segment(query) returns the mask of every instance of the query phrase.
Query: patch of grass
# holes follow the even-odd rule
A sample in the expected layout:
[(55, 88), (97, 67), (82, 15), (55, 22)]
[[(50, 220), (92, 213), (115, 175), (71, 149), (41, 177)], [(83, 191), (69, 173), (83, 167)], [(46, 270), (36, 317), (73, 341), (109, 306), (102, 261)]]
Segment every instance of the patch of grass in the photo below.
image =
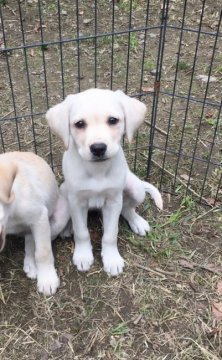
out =
[[(129, 11), (130, 9), (130, 1), (126, 0), (119, 0), (118, 3), (119, 9), (123, 10), (124, 11)], [(133, 4), (132, 5), (134, 10), (140, 8), (141, 8), (141, 1), (139, 0), (133, 0)]]
[(57, 5), (53, 2), (49, 3), (47, 3), (46, 7), (47, 5), (47, 11), (49, 12), (53, 12), (58, 11), (58, 9)]
[(41, 50), (43, 51), (47, 51), (48, 49), (48, 45), (41, 45)]
[(112, 328), (111, 327), (110, 334), (113, 335), (123, 335), (129, 332), (129, 329), (126, 323), (124, 322), (123, 322), (118, 325)]
[(130, 36), (130, 47), (133, 51), (137, 51), (139, 43), (138, 39), (138, 35), (135, 33), (131, 33)]
[(222, 65), (220, 65), (216, 67), (216, 72), (218, 73), (222, 73)]
[(180, 61), (178, 64), (178, 70), (185, 71), (187, 71), (191, 69), (191, 68), (190, 64), (184, 61)]
[(144, 69), (145, 71), (149, 71), (154, 70), (156, 66), (154, 61), (147, 59), (145, 59), (144, 64)]

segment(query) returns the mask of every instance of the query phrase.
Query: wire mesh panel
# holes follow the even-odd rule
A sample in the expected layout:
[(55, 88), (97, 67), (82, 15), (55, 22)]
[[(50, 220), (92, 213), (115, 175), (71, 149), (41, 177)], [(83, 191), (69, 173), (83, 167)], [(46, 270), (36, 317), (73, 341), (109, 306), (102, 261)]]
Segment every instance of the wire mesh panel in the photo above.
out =
[(47, 1), (33, 0), (13, 1), (1, 0), (0, 16), (1, 22), (0, 49), (1, 98), (0, 152), (16, 150), (27, 151), (34, 151), (45, 158), (50, 163), (57, 175), (61, 176), (62, 145), (58, 139), (50, 134), (43, 115), (49, 107), (61, 101), (66, 95), (94, 87), (120, 89), (144, 102), (148, 109), (146, 120), (132, 144), (124, 143), (124, 148), (129, 164), (140, 177), (149, 177), (155, 183), (159, 183), (163, 190), (179, 193), (184, 189), (211, 205), (222, 199), (222, 170), (221, 166), (222, 148), (221, 142), (222, 46), (222, 22), (221, 1), (170, 0), (154, 1), (131, 0), (107, 1), (102, 0), (88, 1)]

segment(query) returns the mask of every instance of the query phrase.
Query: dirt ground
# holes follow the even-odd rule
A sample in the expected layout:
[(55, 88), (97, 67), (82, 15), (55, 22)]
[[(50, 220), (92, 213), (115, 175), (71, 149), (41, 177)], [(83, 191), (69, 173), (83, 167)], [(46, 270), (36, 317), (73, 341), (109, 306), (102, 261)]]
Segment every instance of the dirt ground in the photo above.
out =
[[(221, 333), (222, 329), (221, 237), (222, 227), (222, 191), (218, 184), (222, 176), (221, 161), (221, 115), (220, 111), (222, 75), (222, 36), (216, 37), (221, 6), (220, 1), (206, 0), (201, 33), (195, 61), (195, 51), (198, 35), (190, 30), (182, 32), (182, 44), (179, 50), (184, 3), (187, 7), (184, 20), (184, 29), (198, 29), (203, 1), (170, 0), (169, 11), (166, 35), (162, 68), (161, 91), (158, 104), (150, 180), (164, 192), (164, 212), (158, 212), (148, 198), (138, 211), (151, 223), (152, 231), (144, 238), (135, 236), (124, 221), (120, 219), (119, 247), (126, 264), (124, 273), (116, 278), (109, 277), (103, 272), (100, 254), (102, 226), (99, 214), (90, 214), (89, 223), (96, 262), (88, 273), (78, 273), (72, 263), (73, 241), (57, 239), (53, 244), (56, 265), (61, 281), (61, 286), (55, 296), (45, 298), (37, 292), (35, 282), (26, 278), (23, 271), (24, 239), (10, 238), (4, 252), (0, 256), (0, 360), (31, 359), (74, 359), (78, 360), (111, 359), (171, 360), (222, 359)], [(0, 1), (1, 19), (0, 49), (17, 47), (0, 54), (0, 114), (0, 151), (21, 150), (35, 151), (52, 165), (59, 182), (62, 181), (61, 162), (63, 149), (59, 140), (49, 134), (44, 117), (46, 109), (62, 100), (65, 95), (92, 87), (120, 89), (134, 95), (143, 92), (141, 99), (148, 107), (147, 117), (133, 144), (123, 144), (129, 164), (141, 178), (146, 178), (153, 102), (153, 89), (160, 37), (160, 17), (162, 1), (124, 0), (87, 2), (22, 0)], [(211, 61), (214, 80), (208, 84), (199, 75), (208, 75)], [(95, 26), (97, 33), (106, 34), (115, 31), (116, 35), (102, 36), (94, 40)], [(207, 206), (197, 203), (204, 184), (203, 193)], [(59, 40), (75, 39), (78, 34), (84, 39), (60, 44)], [(129, 21), (132, 28), (139, 30), (128, 35)], [(185, 193), (189, 175), (191, 192)], [(198, 101), (186, 101), (187, 94)], [(146, 34), (141, 29), (147, 24), (149, 28)], [(195, 62), (192, 87), (189, 86)], [(21, 49), (23, 44), (32, 45), (25, 50)], [(199, 101), (205, 98), (208, 102), (205, 106)], [(132, 3), (132, 17), (128, 18)], [(217, 196), (217, 206), (212, 207)], [(178, 50), (181, 54), (177, 65)], [(207, 160), (213, 163), (208, 167)], [(114, 8), (114, 24), (112, 16)]]

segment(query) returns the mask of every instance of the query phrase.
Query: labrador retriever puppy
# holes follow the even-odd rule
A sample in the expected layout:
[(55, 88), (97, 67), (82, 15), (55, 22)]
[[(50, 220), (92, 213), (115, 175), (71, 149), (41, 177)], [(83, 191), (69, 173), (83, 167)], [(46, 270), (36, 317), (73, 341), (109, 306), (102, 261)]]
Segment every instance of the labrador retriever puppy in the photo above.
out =
[(117, 246), (118, 224), (120, 213), (128, 222), (130, 227), (136, 234), (143, 235), (150, 230), (148, 222), (136, 213), (136, 207), (143, 202), (146, 192), (149, 192), (158, 207), (162, 210), (162, 198), (158, 190), (149, 183), (141, 181), (129, 170), (121, 145), (122, 136), (124, 132), (130, 142), (133, 138), (133, 134), (144, 120), (146, 107), (143, 103), (126, 95), (121, 91), (116, 91), (97, 89), (90, 89), (75, 95), (69, 95), (63, 102), (52, 107), (45, 115), (50, 128), (55, 133), (62, 139), (66, 150), (63, 157), (63, 170), (65, 181), (61, 187), (62, 194), (68, 199), (72, 220), (75, 244), (75, 248), (73, 256), (73, 262), (80, 271), (88, 271), (93, 262), (93, 255), (89, 232), (87, 228), (87, 220), (88, 210), (93, 208), (102, 209), (104, 231), (102, 239), (102, 258), (105, 272), (115, 276), (123, 272), (124, 262), (120, 255)]
[(7, 234), (20, 234), (25, 235), (25, 249), (24, 270), (27, 276), (32, 279), (37, 278), (37, 285), (39, 292), (48, 295), (54, 294), (59, 286), (59, 279), (54, 266), (54, 259), (52, 251), (51, 242), (64, 228), (69, 220), (70, 214), (67, 201), (60, 192), (54, 175), (48, 164), (41, 158), (33, 153), (23, 152), (12, 152), (0, 154), (0, 253), (5, 245)]

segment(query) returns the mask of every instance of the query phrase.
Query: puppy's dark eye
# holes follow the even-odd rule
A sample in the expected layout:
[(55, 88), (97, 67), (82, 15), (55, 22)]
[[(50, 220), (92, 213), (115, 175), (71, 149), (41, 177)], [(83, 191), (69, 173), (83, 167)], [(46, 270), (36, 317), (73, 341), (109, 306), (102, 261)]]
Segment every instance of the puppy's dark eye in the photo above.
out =
[(81, 120), (77, 122), (74, 124), (75, 127), (79, 129), (83, 129), (86, 128), (86, 122), (83, 120)]
[(113, 117), (109, 117), (108, 120), (108, 124), (111, 125), (116, 125), (119, 121), (119, 119)]

